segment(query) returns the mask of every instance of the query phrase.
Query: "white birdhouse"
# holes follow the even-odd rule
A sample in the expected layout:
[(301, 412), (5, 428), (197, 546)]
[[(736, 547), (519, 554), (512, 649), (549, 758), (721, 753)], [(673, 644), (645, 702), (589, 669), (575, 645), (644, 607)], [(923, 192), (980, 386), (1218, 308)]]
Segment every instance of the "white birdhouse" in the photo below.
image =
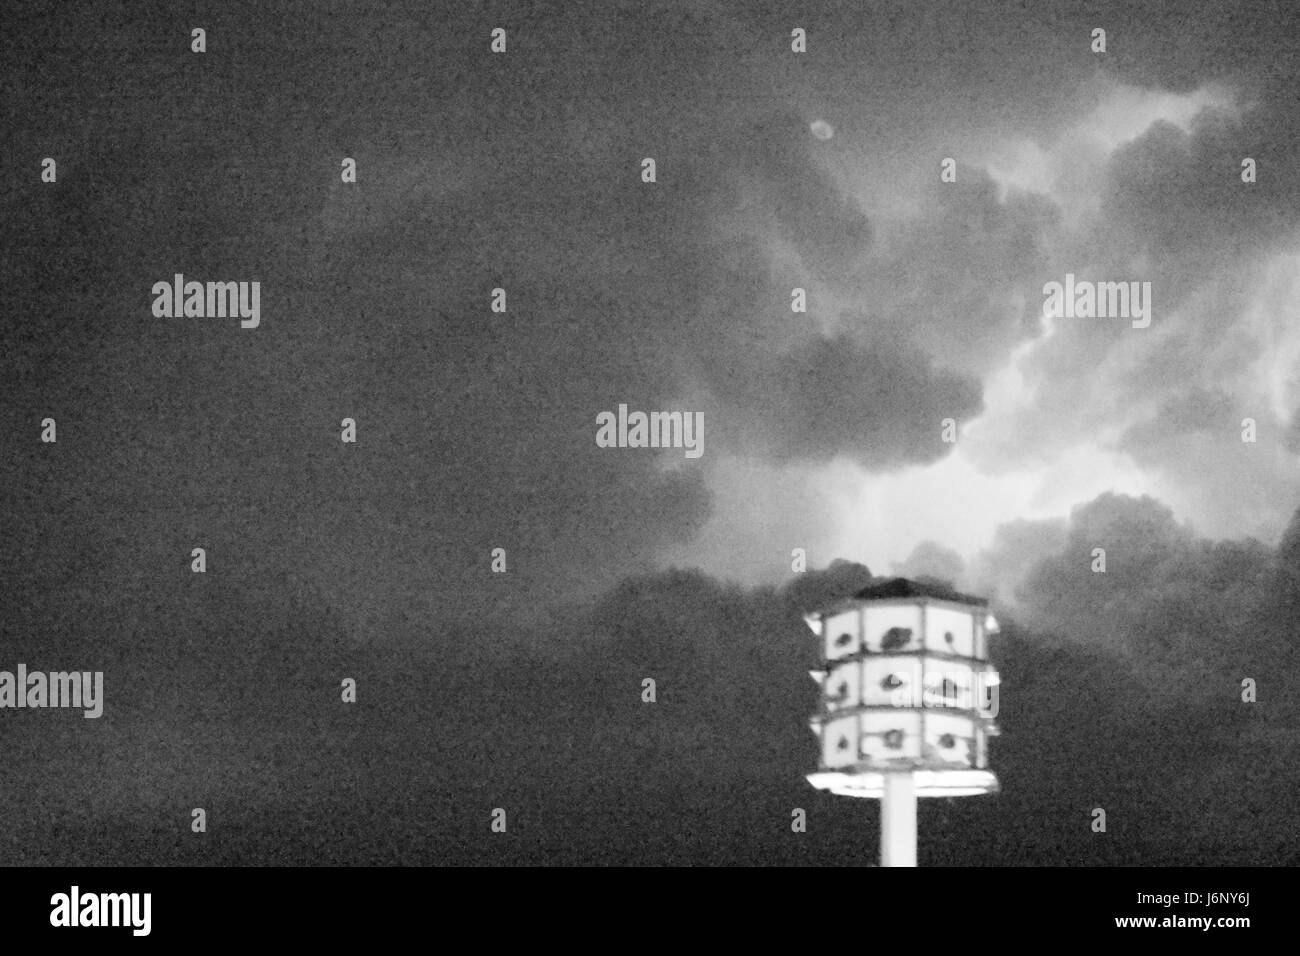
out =
[(915, 797), (954, 796), (997, 792), (999, 783), (987, 764), (988, 738), (997, 734), (998, 676), (987, 657), (986, 636), (997, 628), (984, 600), (925, 583), (895, 577), (868, 587), (853, 597), (805, 618), (821, 641), (823, 664), (813, 675), (822, 687), (821, 706), (810, 724), (821, 740), (820, 766), (808, 779), (813, 785), (842, 795), (883, 798), (890, 780), (905, 775)]

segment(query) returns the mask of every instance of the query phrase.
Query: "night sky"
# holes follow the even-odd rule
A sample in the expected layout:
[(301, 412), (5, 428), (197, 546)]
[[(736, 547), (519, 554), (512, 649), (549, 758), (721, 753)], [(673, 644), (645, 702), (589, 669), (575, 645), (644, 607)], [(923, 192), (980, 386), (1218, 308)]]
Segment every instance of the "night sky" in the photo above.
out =
[[(816, 643), (800, 616), (889, 573), (936, 577), (990, 598), (1003, 628), (990, 647), (1003, 678), (994, 796), (922, 801), (920, 865), (1300, 864), (1300, 658), (1300, 8), (1292, 3), (681, 3), (187, 2), (23, 4), (4, 18), (0, 363), (0, 669), (104, 671), (105, 713), (0, 709), (0, 864), (857, 864), (877, 859), (878, 805), (813, 790)], [(1152, 283), (1152, 323), (1042, 316), (1043, 285), (1066, 276)], [(261, 282), (261, 322), (153, 315), (151, 287), (179, 272), (191, 280)], [(705, 450), (597, 447), (596, 416), (618, 408), (703, 412)], [(791, 809), (808, 810), (808, 832), (791, 832)], [(190, 832), (194, 807), (208, 811), (207, 833)], [(792, 28), (807, 30), (807, 53), (791, 52)]]

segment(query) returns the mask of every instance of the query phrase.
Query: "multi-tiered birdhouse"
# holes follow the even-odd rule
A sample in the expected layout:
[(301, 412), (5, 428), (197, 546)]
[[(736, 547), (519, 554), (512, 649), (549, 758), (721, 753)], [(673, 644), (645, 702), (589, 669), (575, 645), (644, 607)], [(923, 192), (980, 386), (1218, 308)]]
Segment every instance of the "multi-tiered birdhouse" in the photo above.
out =
[(998, 675), (987, 659), (987, 634), (996, 627), (984, 601), (939, 586), (896, 577), (870, 586), (853, 597), (809, 615), (806, 619), (821, 641), (822, 666), (812, 674), (822, 687), (820, 707), (811, 724), (821, 741), (819, 769), (807, 778), (815, 787), (846, 795), (882, 798), (889, 780), (906, 775), (905, 788), (916, 796), (955, 796), (996, 792), (999, 783), (988, 767), (988, 738), (997, 734)]

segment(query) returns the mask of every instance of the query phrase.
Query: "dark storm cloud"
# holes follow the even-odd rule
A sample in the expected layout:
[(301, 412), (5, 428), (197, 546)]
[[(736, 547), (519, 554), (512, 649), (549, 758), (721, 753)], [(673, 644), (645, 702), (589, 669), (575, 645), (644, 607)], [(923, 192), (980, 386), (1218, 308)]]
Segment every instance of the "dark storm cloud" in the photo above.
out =
[(866, 215), (815, 162), (804, 122), (798, 116), (782, 115), (752, 125), (737, 146), (733, 172), (757, 184), (779, 226), (778, 235), (797, 250), (802, 265), (817, 279), (840, 279), (858, 268), (871, 243), (872, 230)]
[[(444, 653), (417, 644), (361, 657), (328, 640), (299, 661), (294, 653), (308, 637), (337, 636), (337, 623), (306, 607), (264, 627), (265, 643), (222, 637), (239, 596), (213, 593), (195, 611), (210, 624), (167, 653), (174, 659), (243, 649), (288, 688), (322, 664), (359, 673), (366, 704), (345, 710), (302, 692), (280, 707), (230, 682), (184, 695), (192, 726), (147, 737), (119, 715), (97, 745), (80, 742), (50, 763), (69, 792), (80, 792), (75, 763), (107, 754), (137, 767), (139, 786), (118, 780), (83, 803), (97, 823), (62, 823), (55, 854), (67, 858), (75, 832), (80, 862), (119, 858), (124, 851), (171, 862), (565, 862), (830, 863), (875, 859), (875, 827), (862, 822), (863, 805), (810, 790), (802, 776), (815, 767), (816, 746), (805, 721), (815, 706), (815, 687), (805, 674), (819, 655), (801, 614), (859, 590), (871, 577), (864, 567), (841, 562), (829, 570), (798, 575), (785, 588), (744, 589), (696, 572), (675, 571), (627, 580), (563, 624), (574, 638), (568, 654), (499, 656), (472, 626)], [(1103, 498), (1079, 510), (1060, 558), (1038, 563), (1029, 611), (1043, 631), (1006, 612), (991, 651), (1003, 677), (997, 738), (990, 756), (1003, 788), (999, 796), (923, 805), (923, 864), (1196, 864), (1211, 859), (1250, 864), (1293, 864), (1298, 850), (1288, 829), (1298, 715), (1287, 702), (1295, 653), (1282, 613), (1284, 573), (1300, 581), (1292, 540), (1278, 552), (1250, 543), (1209, 542), (1184, 533), (1151, 501)], [(220, 808), (224, 825), (201, 845), (166, 838), (150, 821), (196, 792)], [(1103, 576), (1068, 558), (1098, 536), (1109, 540), (1117, 561)], [(488, 842), (487, 813), (495, 805), (509, 809), (510, 845)], [(816, 822), (803, 842), (788, 839), (789, 809), (798, 805)], [(1093, 807), (1106, 807), (1113, 840), (1095, 840), (1086, 825)], [(49, 772), (23, 789), (65, 806)], [(9, 816), (42, 834), (51, 825), (27, 804)], [(1242, 676), (1258, 676), (1262, 697), (1255, 706), (1239, 702)], [(221, 763), (221, 779), (209, 779), (190, 763), (196, 753)], [(656, 703), (641, 700), (645, 678), (656, 681)], [(15, 740), (19, 753), (27, 746), (28, 724)], [(1172, 633), (1182, 634), (1177, 655), (1169, 652)]]
[(957, 183), (930, 183), (914, 216), (897, 225), (862, 272), (859, 286), (875, 332), (904, 337), (949, 366), (982, 375), (1005, 362), (1008, 351), (1020, 340), (1038, 333), (1041, 277), (1049, 260), (1044, 244), (1059, 222), (1060, 211), (1051, 200), (1015, 189), (1000, 197), (996, 183), (986, 170), (970, 164), (962, 167)]
[[(951, 416), (959, 422), (978, 413), (982, 406), (979, 387), (973, 380), (937, 369), (918, 351), (864, 346), (845, 335), (834, 339), (812, 338), (790, 354), (737, 356), (731, 369), (718, 368), (713, 390), (725, 403), (721, 419), (754, 436), (744, 447), (762, 452), (778, 460), (807, 459), (823, 461), (842, 454), (870, 467), (937, 460), (948, 448), (937, 440), (942, 419)], [(727, 374), (738, 367), (742, 374), (734, 378)]]
[[(1158, 382), (1166, 396), (1161, 413), (1147, 426), (1131, 430), (1133, 451), (1152, 457), (1156, 446), (1166, 449), (1165, 461), (1192, 464), (1187, 437), (1216, 425), (1222, 449), (1215, 457), (1221, 461), (1234, 458), (1234, 429), (1244, 417), (1255, 418), (1270, 435), (1284, 432), (1287, 423), (1254, 396), (1232, 400), (1219, 385), (1229, 358), (1259, 351), (1267, 358), (1276, 335), (1251, 324), (1251, 309), (1258, 303), (1267, 275), (1259, 267), (1271, 254), (1291, 248), (1300, 219), (1300, 206), (1290, 185), (1300, 173), (1300, 115), (1291, 98), (1261, 80), (1262, 90), (1247, 86), (1244, 97), (1259, 97), (1238, 116), (1206, 115), (1187, 133), (1162, 123), (1112, 156), (1107, 208), (1116, 228), (1151, 253), (1151, 272), (1168, 310), (1178, 309), (1196, 297), (1206, 304), (1186, 306), (1159, 354), (1130, 373), (1125, 384), (1134, 396)], [(1248, 155), (1258, 164), (1256, 183), (1241, 183), (1241, 162)], [(1271, 296), (1262, 303), (1266, 315), (1291, 308)], [(1220, 396), (1207, 408), (1200, 397), (1214, 393)], [(1235, 355), (1224, 348), (1223, 342), (1240, 342)], [(1139, 446), (1154, 437), (1157, 445)]]
[(934, 541), (923, 541), (916, 546), (905, 561), (893, 564), (893, 574), (914, 579), (924, 577), (943, 581), (952, 584), (960, 578), (965, 568), (965, 563), (957, 552)]
[(1193, 386), (1181, 393), (1171, 393), (1146, 421), (1132, 426), (1120, 439), (1119, 445), (1139, 463), (1158, 468), (1172, 457), (1180, 456), (1186, 450), (1188, 437), (1202, 433), (1220, 456), (1230, 455), (1241, 444), (1239, 427), (1243, 418), (1257, 411), (1221, 389)]
[[(590, 440), (595, 414), (624, 401), (652, 409), (697, 396), (710, 413), (709, 447), (786, 462), (847, 456), (870, 468), (934, 461), (946, 447), (931, 440), (941, 418), (972, 419), (982, 409), (978, 379), (1021, 335), (1032, 334), (1033, 284), (1058, 213), (1046, 200), (1017, 192), (1001, 198), (985, 173), (966, 165), (959, 183), (933, 187), (915, 218), (883, 237), (859, 201), (828, 173), (805, 117), (748, 80), (771, 72), (772, 49), (718, 12), (670, 16), (653, 39), (613, 14), (517, 22), (515, 73), (439, 35), (480, 25), (463, 11), (441, 32), (398, 7), (356, 34), (345, 19), (265, 25), (255, 36), (237, 16), (213, 20), (212, 35), (238, 37), (238, 61), (214, 56), (204, 83), (194, 83), (161, 47), (124, 78), (128, 94), (183, 87), (129, 118), (110, 98), (80, 93), (102, 133), (92, 166), (114, 172), (149, 154), (152, 174), (87, 191), (70, 166), (68, 189), (45, 218), (115, 240), (60, 252), (68, 289), (103, 270), (114, 315), (138, 309), (131, 287), (186, 264), (216, 275), (263, 270), (270, 308), (282, 317), (254, 342), (221, 342), (220, 351), (192, 352), (193, 330), (104, 323), (86, 330), (76, 362), (97, 366), (103, 395), (131, 390), (120, 415), (210, 448), (206, 475), (192, 492), (238, 496), (273, 516), (259, 524), (264, 552), (318, 564), (322, 577), (354, 579), (349, 598), (392, 589), (391, 567), (432, 561), (445, 599), (478, 592), (478, 554), (514, 542), (520, 586), (592, 589), (647, 566), (664, 543), (687, 540), (709, 512), (701, 475), (662, 476), (647, 455), (599, 455)], [(349, 464), (360, 484), (389, 488), (382, 501), (358, 500), (333, 528), (362, 559), (353, 567), (294, 517), (340, 501), (311, 450), (346, 413), (357, 414), (373, 457)], [(831, 338), (789, 314), (789, 289), (806, 279), (861, 299)], [(810, 27), (828, 41), (820, 68), (844, 73), (856, 43), (883, 43), (877, 31), (834, 30), (853, 11), (834, 7)], [(908, 35), (917, 62), (934, 59), (954, 27), (941, 17)], [(999, 45), (998, 19), (979, 17), (963, 42), (981, 51)], [(1130, 210), (1152, 182), (1116, 180), (1116, 208)], [(339, 155), (358, 155), (362, 174), (355, 190), (336, 183)], [(188, 391), (228, 428), (201, 434), (185, 424), (200, 410)], [(487, 293), (499, 283), (510, 293), (509, 317), (486, 314)], [(429, 72), (401, 54), (422, 47), (437, 48), (440, 68)], [(545, 56), (560, 35), (585, 46), (584, 58)], [(660, 182), (647, 187), (637, 177), (642, 156), (656, 156)], [(247, 71), (274, 49), (285, 53), (257, 84)], [(1138, 156), (1116, 166), (1116, 175), (1142, 176), (1150, 164)], [(1029, 18), (1042, 37), (1072, 22)], [(887, 56), (874, 61), (907, 76), (918, 67)], [(296, 90), (318, 90), (321, 106), (303, 110)], [(260, 477), (234, 464), (252, 457), (269, 463)], [(781, 274), (784, 252), (792, 252), (801, 274)], [(734, 57), (709, 53), (722, 39), (737, 44)], [(154, 485), (169, 481), (167, 461), (155, 460)], [(156, 395), (167, 394), (175, 412), (149, 407)], [(157, 26), (141, 19), (126, 25), (148, 37)], [(95, 454), (108, 470), (125, 449)], [(150, 369), (134, 361), (142, 348), (154, 350)]]
[[(728, 448), (785, 460), (846, 454), (875, 466), (934, 459), (937, 418), (976, 412), (980, 389), (901, 341), (829, 340), (788, 311), (794, 276), (774, 265), (777, 245), (828, 281), (847, 275), (872, 248), (868, 216), (823, 170), (803, 121), (778, 98), (756, 98), (734, 112), (676, 41), (636, 54), (676, 77), (662, 98), (646, 91), (622, 53), (652, 34), (622, 26), (600, 39), (596, 60), (555, 73), (551, 25), (519, 30), (521, 80), (395, 8), (357, 31), (351, 19), (251, 23), (226, 11), (212, 15), (204, 72), (157, 36), (189, 27), (121, 12), (116, 35), (137, 57), (102, 50), (51, 68), (53, 89), (28, 88), (26, 115), (62, 115), (56, 132), (34, 123), (14, 138), (22, 164), (59, 154), (58, 188), (5, 193), (21, 229), (10, 303), (23, 320), (5, 328), (6, 429), (24, 435), (46, 414), (59, 420), (57, 446), (26, 445), (3, 463), (6, 663), (105, 670), (107, 710), (95, 731), (28, 721), (13, 732), (5, 790), (26, 795), (7, 823), (53, 854), (40, 808), (55, 808), (59, 827), (85, 825), (90, 857), (115, 861), (191, 859), (172, 835), (194, 805), (231, 825), (206, 859), (322, 860), (330, 851), (299, 824), (358, 811), (422, 828), (385, 801), (473, 814), (484, 799), (563, 812), (535, 789), (564, 766), (620, 791), (650, 782), (640, 762), (659, 767), (669, 788), (683, 747), (725, 758), (733, 746), (707, 684), (689, 684), (682, 656), (636, 657), (572, 614), (544, 626), (545, 606), (603, 592), (629, 573), (647, 571), (663, 545), (691, 540), (710, 510), (702, 474), (646, 453), (595, 448), (595, 414), (624, 402), (641, 409), (679, 408), (693, 392), (707, 393), (706, 457)], [(153, 320), (148, 289), (178, 271), (197, 279), (261, 281), (264, 322), (254, 333), (209, 320)], [(693, 717), (648, 729), (613, 707), (644, 662)], [(772, 700), (799, 699), (768, 714), (802, 712), (805, 677), (778, 644), (745, 651)], [(696, 608), (713, 637), (711, 668), (738, 664), (710, 581), (670, 613)], [(769, 770), (809, 747), (799, 725), (745, 745)], [(721, 605), (753, 625), (772, 608), (735, 594)], [(589, 645), (601, 654), (558, 674), (545, 662)], [(392, 860), (391, 841), (362, 826), (366, 855)], [(341, 156), (358, 158), (356, 189), (337, 183)], [(342, 677), (359, 681), (356, 711), (338, 702)], [(658, 157), (659, 183), (638, 182), (643, 156)], [(357, 419), (358, 444), (338, 441), (342, 417)], [(487, 310), (495, 286), (508, 289), (509, 313)], [(207, 549), (207, 575), (189, 572), (191, 548)], [(494, 547), (507, 549), (507, 574), (488, 572)], [(424, 832), (453, 859), (443, 822)]]
[(1019, 519), (998, 526), (990, 545), (974, 557), (964, 575), (959, 578), (964, 590), (1011, 604), (1025, 576), (1043, 560), (1060, 554), (1064, 547), (1068, 523), (1063, 519), (1035, 520)]
[[(1154, 254), (1158, 270), (1184, 266), (1170, 277), (1169, 290), (1174, 293), (1190, 267), (1203, 267), (1227, 255), (1238, 256), (1261, 252), (1291, 233), (1300, 217), (1300, 205), (1288, 185), (1300, 171), (1294, 148), (1300, 144), (1300, 134), (1290, 103), (1270, 95), (1266, 103), (1243, 107), (1244, 113), (1204, 113), (1187, 132), (1168, 122), (1157, 122), (1140, 137), (1118, 148), (1109, 161), (1109, 181), (1103, 201), (1114, 228), (1130, 232)], [(1243, 159), (1250, 157), (1257, 163), (1255, 183), (1242, 183)], [(1254, 91), (1242, 90), (1243, 100)]]
[[(762, 59), (783, 48), (790, 22), (758, 36), (707, 10), (514, 13), (512, 68), (485, 58), (486, 14), (405, 4), (352, 16), (251, 20), (240, 7), (214, 9), (204, 72), (181, 49), (189, 24), (136, 12), (31, 14), (13, 70), (48, 77), (24, 91), (4, 199), (18, 254), (4, 257), (14, 321), (4, 331), (5, 430), (24, 439), (2, 463), (6, 661), (108, 670), (106, 716), (93, 729), (31, 720), (7, 725), (3, 824), (15, 862), (438, 862), (817, 861), (874, 856), (860, 806), (808, 791), (813, 651), (800, 611), (863, 586), (866, 568), (842, 564), (779, 589), (748, 591), (690, 571), (644, 576), (664, 543), (689, 540), (710, 512), (704, 477), (642, 454), (594, 447), (594, 415), (619, 403), (666, 409), (700, 393), (710, 409), (708, 446), (793, 462), (847, 456), (872, 468), (935, 460), (938, 418), (976, 416), (991, 346), (1027, 334), (1020, 312), (997, 305), (1035, 267), (1054, 212), (1040, 199), (997, 196), (977, 172), (894, 242), (823, 167), (802, 116), (779, 87), (746, 81), (799, 68)], [(1005, 796), (929, 808), (922, 862), (1297, 862), (1294, 843), (1259, 844), (1258, 832), (1289, 833), (1295, 724), (1281, 702), (1246, 711), (1235, 696), (1247, 666), (1280, 683), (1293, 668), (1300, 518), (1277, 553), (1257, 542), (1205, 542), (1153, 502), (1105, 498), (1080, 509), (1068, 528), (1031, 526), (999, 535), (1028, 582), (996, 653), (1006, 679), (1004, 736), (994, 747)], [(960, 116), (993, 88), (1002, 121), (1056, 102), (1092, 61), (1056, 59), (1092, 21), (1016, 5), (999, 14), (889, 9), (865, 29), (859, 4), (840, 4), (813, 26), (831, 41), (820, 69), (871, 86), (893, 115)], [(152, 321), (147, 289), (172, 273), (263, 281), (264, 325), (253, 335), (199, 320)], [(789, 313), (789, 288), (807, 278), (851, 295), (883, 258), (907, 293), (827, 336)], [(1115, 221), (1182, 256), (1198, 250), (1174, 225), (1207, 229), (1226, 214), (1231, 237), (1253, 242), (1215, 187), (1174, 163), (1203, 192), (1168, 220)], [(1149, 163), (1228, 153), (1157, 129), (1114, 169), (1116, 203), (1152, 187)], [(1223, 36), (1195, 23), (1204, 41), (1144, 67), (1133, 31), (1111, 30), (1121, 68), (1176, 87)], [(1231, 46), (1264, 50), (1243, 72), (1258, 78), (1286, 51), (1275, 21), (1255, 17)], [(1077, 403), (1091, 366), (1076, 353), (1052, 382), (1060, 403)], [(49, 152), (68, 154), (58, 189), (15, 188)], [(206, 805), (221, 822), (207, 844), (179, 842), (189, 807)], [(1085, 815), (1097, 803), (1116, 808), (1124, 841), (1090, 840)], [(821, 814), (806, 846), (777, 841), (797, 804)], [(507, 804), (518, 843), (483, 843), (488, 809)], [(57, 417), (60, 443), (38, 447), (33, 423)], [(357, 189), (336, 184), (342, 155), (359, 157)], [(100, 23), (115, 43), (60, 44)], [(209, 548), (209, 574), (190, 574), (189, 549)], [(359, 704), (338, 703), (341, 677), (358, 678)], [(359, 445), (338, 442), (344, 415), (358, 418)], [(487, 572), (492, 547), (508, 549), (509, 573)], [(643, 156), (659, 159), (659, 183), (638, 182)], [(495, 285), (509, 290), (508, 314), (487, 311)], [(1108, 575), (1087, 569), (1094, 546), (1108, 548)], [(1027, 126), (1067, 123), (1048, 108), (1024, 119)], [(643, 678), (658, 680), (659, 703), (641, 703)], [(1255, 204), (1271, 238), (1288, 225)], [(1259, 766), (1269, 772), (1243, 797), (1240, 780)]]
[[(1297, 12), (1290, 4), (1260, 5), (1246, 14), (1222, 4), (1199, 7), (1193, 14), (1177, 4), (1100, 8), (1092, 18), (1108, 30), (1110, 76), (1144, 91), (1188, 94), (1216, 82), (1216, 104), (1181, 126), (1161, 118), (1110, 153), (1092, 190), (1101, 204), (1077, 232), (1054, 237), (1054, 255), (1042, 279), (1059, 281), (1068, 270), (1081, 278), (1149, 280), (1153, 287), (1155, 327), (1136, 333), (1105, 322), (1057, 321), (1054, 338), (1021, 364), (1035, 400), (1006, 430), (1015, 440), (997, 443), (995, 455), (1002, 461), (1042, 455), (1072, 433), (1105, 433), (1116, 421), (1124, 421), (1116, 447), (1133, 455), (1151, 475), (1159, 474), (1183, 488), (1186, 508), (1218, 526), (1272, 535), (1297, 491), (1293, 466), (1270, 454), (1254, 455), (1240, 441), (1241, 419), (1254, 418), (1270, 447), (1288, 428), (1275, 409), (1289, 400), (1266, 390), (1279, 376), (1259, 367), (1285, 362), (1291, 299), (1281, 278), (1288, 269), (1300, 214), (1292, 184), (1300, 172), (1300, 117), (1292, 93), (1300, 48)], [(1242, 160), (1250, 156), (1257, 164), (1256, 183), (1242, 183)]]
[[(1222, 693), (1221, 686), (1191, 679), (1207, 669), (1217, 681), (1229, 680), (1234, 668), (1242, 676), (1250, 676), (1244, 668), (1265, 652), (1281, 654), (1294, 635), (1295, 622), (1279, 616), (1280, 585), (1287, 570), (1284, 559), (1256, 540), (1213, 541), (1200, 538), (1189, 528), (1176, 522), (1170, 510), (1152, 499), (1105, 495), (1074, 510), (1065, 545), (1059, 553), (1042, 561), (1027, 575), (1017, 594), (1021, 617), (1027, 625), (1074, 642), (1134, 658), (1134, 672), (1153, 685), (1153, 692), (1191, 698)], [(1105, 549), (1105, 573), (1093, 571), (1094, 549)]]

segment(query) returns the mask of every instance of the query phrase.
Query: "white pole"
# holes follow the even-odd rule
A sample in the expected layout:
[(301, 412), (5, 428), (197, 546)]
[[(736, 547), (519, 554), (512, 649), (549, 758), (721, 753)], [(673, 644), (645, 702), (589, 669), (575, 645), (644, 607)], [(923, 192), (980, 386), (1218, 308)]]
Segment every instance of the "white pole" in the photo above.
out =
[(881, 816), (881, 865), (887, 867), (916, 867), (917, 825), (917, 808), (913, 774), (908, 772), (885, 772)]

